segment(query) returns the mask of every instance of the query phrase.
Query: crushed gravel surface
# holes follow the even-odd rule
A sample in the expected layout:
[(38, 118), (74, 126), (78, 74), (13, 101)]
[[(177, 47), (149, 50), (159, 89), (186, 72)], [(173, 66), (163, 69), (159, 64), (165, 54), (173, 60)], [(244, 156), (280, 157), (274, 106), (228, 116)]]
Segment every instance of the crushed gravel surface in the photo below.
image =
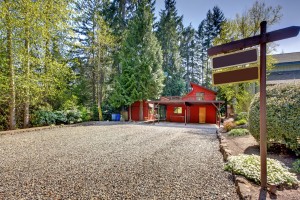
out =
[(0, 135), (0, 199), (142, 199), (238, 199), (230, 174), (223, 171), (223, 162), (215, 132), (216, 128), (205, 128), (169, 127), (165, 126), (124, 124), (113, 125), (100, 123), (95, 125), (63, 128), (10, 135)]

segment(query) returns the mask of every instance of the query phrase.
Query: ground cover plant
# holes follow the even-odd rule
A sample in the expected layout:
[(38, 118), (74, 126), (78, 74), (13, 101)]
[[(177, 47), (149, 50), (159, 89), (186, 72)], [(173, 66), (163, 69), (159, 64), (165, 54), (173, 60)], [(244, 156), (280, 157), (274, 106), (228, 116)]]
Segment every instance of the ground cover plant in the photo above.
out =
[(297, 159), (293, 164), (293, 168), (292, 169), (295, 173), (299, 173), (300, 175), (300, 159)]
[[(244, 176), (248, 179), (253, 181), (258, 184), (260, 183), (260, 157), (256, 155), (248, 155), (240, 154), (242, 155), (235, 156), (231, 156), (228, 161), (225, 165), (225, 170), (233, 172), (235, 174)], [(267, 175), (268, 181), (267, 179), (268, 184), (279, 186), (280, 185), (284, 185), (293, 186), (298, 185), (298, 181), (296, 175), (290, 172), (289, 171), (287, 167), (286, 167), (278, 161), (273, 159), (267, 158)]]
[(248, 133), (250, 132), (246, 129), (238, 128), (237, 129), (233, 129), (230, 131), (229, 131), (228, 135), (231, 136), (242, 136), (250, 134)]

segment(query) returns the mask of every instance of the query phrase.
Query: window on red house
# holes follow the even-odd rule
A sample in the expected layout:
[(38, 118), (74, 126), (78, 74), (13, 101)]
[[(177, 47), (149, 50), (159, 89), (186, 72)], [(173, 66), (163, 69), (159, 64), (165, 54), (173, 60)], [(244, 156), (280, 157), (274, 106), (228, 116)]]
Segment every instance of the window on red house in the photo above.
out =
[(196, 95), (196, 100), (204, 100), (204, 92), (197, 92)]
[(174, 114), (182, 114), (182, 107), (174, 107)]

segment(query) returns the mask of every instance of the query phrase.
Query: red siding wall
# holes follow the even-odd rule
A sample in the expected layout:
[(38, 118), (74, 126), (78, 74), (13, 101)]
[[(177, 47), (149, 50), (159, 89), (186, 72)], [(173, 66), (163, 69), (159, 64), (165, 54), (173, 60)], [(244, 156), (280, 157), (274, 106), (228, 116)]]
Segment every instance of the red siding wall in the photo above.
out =
[[(185, 105), (180, 104), (178, 105), (167, 105), (166, 121), (175, 122), (185, 122), (184, 115), (185, 117)], [(174, 112), (174, 108), (176, 107), (182, 107), (182, 114), (175, 114)]]
[(198, 85), (192, 83), (192, 85), (191, 83), (193, 89), (192, 90), (192, 91), (183, 97), (181, 98), (184, 100), (186, 100), (191, 99), (196, 97), (196, 93), (201, 92), (205, 93), (204, 94), (204, 100), (210, 101), (211, 100), (215, 100), (216, 98), (216, 94), (212, 91), (205, 89), (205, 88)]
[[(131, 106), (131, 113), (132, 111), (131, 119), (134, 121), (139, 121), (139, 114), (140, 102), (138, 101), (134, 103)], [(148, 117), (148, 105), (145, 100), (144, 102), (143, 100), (143, 119), (144, 121), (145, 117)], [(130, 117), (130, 114), (129, 115)]]
[[(216, 108), (212, 105), (208, 105), (210, 104), (206, 105), (194, 105), (190, 106), (190, 115), (188, 123), (199, 123), (199, 107), (206, 107), (206, 123), (216, 123)], [(184, 105), (168, 105), (167, 108), (167, 117), (166, 121), (175, 122), (184, 122), (185, 110), (186, 109)], [(182, 114), (175, 114), (174, 111), (174, 107), (182, 107)]]
[[(199, 107), (206, 107), (206, 123), (216, 123), (216, 109), (213, 105), (209, 104), (205, 104), (201, 105), (194, 105), (190, 106), (190, 115), (189, 120), (187, 116), (187, 122), (190, 123), (199, 123)], [(186, 106), (181, 104), (177, 104), (179, 105), (167, 105), (166, 116), (166, 121), (177, 122), (183, 122), (186, 120), (184, 119)], [(204, 101), (212, 101), (216, 99), (216, 93), (201, 86), (191, 83), (193, 90), (188, 94), (183, 97), (182, 96), (182, 100), (196, 100), (196, 93), (199, 92), (203, 92), (204, 94)], [(135, 121), (139, 121), (139, 112), (140, 102), (138, 101), (134, 103), (133, 103), (131, 107), (132, 111), (132, 120)], [(143, 100), (143, 119), (144, 121), (147, 116), (148, 118), (148, 105), (145, 100), (144, 102)], [(175, 114), (174, 112), (174, 108), (177, 107), (182, 107), (182, 113), (180, 114)]]

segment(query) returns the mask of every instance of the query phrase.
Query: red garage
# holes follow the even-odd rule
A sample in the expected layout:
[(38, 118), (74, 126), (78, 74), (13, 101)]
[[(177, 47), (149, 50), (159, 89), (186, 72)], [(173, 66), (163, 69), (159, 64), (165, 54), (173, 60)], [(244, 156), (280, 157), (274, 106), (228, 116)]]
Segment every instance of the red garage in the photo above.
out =
[[(139, 121), (139, 115), (143, 116), (143, 120), (153, 120), (155, 116), (159, 116), (159, 120), (164, 121), (174, 122), (193, 123), (217, 123), (217, 114), (221, 104), (225, 102), (221, 101), (216, 101), (216, 92), (213, 91), (206, 88), (193, 83), (191, 83), (192, 91), (186, 95), (181, 97), (179, 96), (168, 96), (162, 97), (158, 100), (145, 101), (141, 102), (136, 102), (131, 105), (131, 109), (129, 109), (129, 116), (131, 113), (131, 119), (135, 121)], [(144, 109), (140, 109), (141, 105)], [(139, 112), (142, 110), (142, 113)]]

